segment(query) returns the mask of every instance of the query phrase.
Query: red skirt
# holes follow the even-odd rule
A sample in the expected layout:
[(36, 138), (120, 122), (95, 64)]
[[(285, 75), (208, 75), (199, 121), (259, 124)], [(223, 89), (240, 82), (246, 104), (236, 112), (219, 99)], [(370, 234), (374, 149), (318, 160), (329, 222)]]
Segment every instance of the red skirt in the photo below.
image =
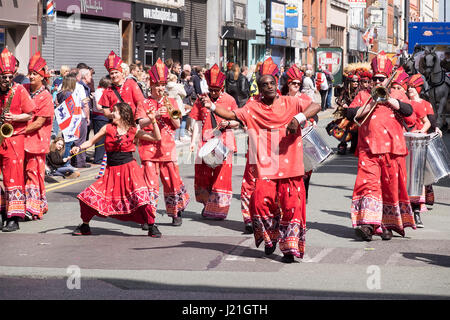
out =
[(107, 166), (104, 175), (90, 186), (80, 193), (77, 198), (86, 205), (94, 210), (96, 214), (105, 217), (111, 217), (126, 221), (134, 221), (138, 223), (147, 223), (141, 218), (142, 214), (134, 214), (140, 212), (140, 208), (144, 206), (150, 206), (154, 217), (156, 210), (151, 201), (152, 196), (145, 182), (142, 168), (134, 161), (118, 166)]

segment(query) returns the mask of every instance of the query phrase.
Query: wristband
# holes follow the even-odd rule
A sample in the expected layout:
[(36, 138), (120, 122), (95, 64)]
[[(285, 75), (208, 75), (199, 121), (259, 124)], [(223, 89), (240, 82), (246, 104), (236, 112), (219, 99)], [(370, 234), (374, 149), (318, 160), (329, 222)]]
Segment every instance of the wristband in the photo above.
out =
[(294, 116), (294, 118), (298, 121), (300, 125), (307, 120), (305, 115), (302, 113), (300, 113)]
[(213, 113), (215, 111), (216, 107), (216, 106), (213, 102), (210, 109)]

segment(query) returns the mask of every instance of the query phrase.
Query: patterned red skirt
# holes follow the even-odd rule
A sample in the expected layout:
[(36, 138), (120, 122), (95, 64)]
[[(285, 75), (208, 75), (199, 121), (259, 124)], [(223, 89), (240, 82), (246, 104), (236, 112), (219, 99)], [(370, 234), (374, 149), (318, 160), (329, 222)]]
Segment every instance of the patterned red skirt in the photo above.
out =
[(108, 217), (113, 217), (122, 220), (134, 221), (138, 223), (143, 223), (147, 221), (135, 221), (135, 217), (139, 217), (141, 214), (134, 214), (143, 206), (150, 206), (154, 215), (156, 208), (152, 204), (150, 192), (145, 182), (142, 168), (134, 161), (117, 166), (107, 166), (104, 175), (94, 183), (79, 194), (76, 198), (97, 212), (99, 216)]

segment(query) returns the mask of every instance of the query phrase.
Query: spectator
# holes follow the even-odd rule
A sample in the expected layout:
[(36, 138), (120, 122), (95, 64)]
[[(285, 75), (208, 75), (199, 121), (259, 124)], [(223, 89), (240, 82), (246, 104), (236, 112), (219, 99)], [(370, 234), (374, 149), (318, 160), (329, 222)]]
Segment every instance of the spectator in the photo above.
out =
[(327, 97), (329, 86), (324, 72), (323, 71), (324, 68), (321, 66), (319, 66), (319, 70), (316, 74), (316, 78), (315, 80), (317, 89), (319, 92), (321, 96), (321, 111), (325, 111), (327, 107), (326, 104)]
[(130, 73), (130, 69), (128, 64), (124, 63), (121, 64), (121, 65), (123, 72), (123, 73), (125, 79), (128, 78), (128, 77)]
[(316, 88), (312, 79), (312, 71), (308, 69), (307, 69), (305, 73), (305, 77), (303, 79), (302, 88), (301, 92), (306, 94), (307, 95), (312, 98), (312, 99), (314, 103), (315, 98), (314, 97), (316, 92)]
[[(183, 71), (180, 76), (180, 80), (184, 87), (186, 93), (186, 97), (183, 99), (184, 107), (186, 111), (187, 116), (186, 121), (186, 129), (185, 131), (189, 133), (192, 129), (192, 120), (189, 116), (191, 110), (197, 98), (193, 84), (191, 80), (190, 72), (188, 71)], [(185, 140), (183, 139), (184, 135), (184, 132), (180, 132), (180, 140)]]
[(251, 79), (249, 84), (250, 86), (250, 96), (254, 96), (259, 94), (259, 92), (257, 82), (259, 78), (259, 69), (261, 65), (264, 62), (258, 62), (252, 75), (251, 74)]
[(178, 77), (174, 74), (170, 74), (168, 77), (168, 82), (166, 87), (168, 91), (168, 96), (175, 99), (178, 105), (179, 110), (181, 111), (182, 117), (180, 120), (180, 127), (176, 129), (175, 134), (175, 142), (178, 143), (182, 140), (181, 137), (184, 137), (185, 133), (187, 114), (184, 106), (183, 99), (187, 96), (186, 92), (182, 83), (178, 83)]
[(201, 67), (201, 71), (199, 75), (200, 79), (200, 82), (201, 92), (204, 94), (209, 92), (209, 90), (205, 76), (205, 73), (207, 69), (203, 67), (202, 69)]
[[(108, 118), (104, 114), (102, 106), (98, 103), (105, 89), (109, 88), (111, 85), (111, 81), (108, 75), (100, 79), (99, 85), (94, 94), (93, 105), (92, 118), (94, 134), (97, 134), (103, 126), (105, 126), (109, 122)], [(93, 164), (101, 164), (105, 153), (104, 138), (101, 138), (95, 145), (94, 157)]]
[[(92, 76), (90, 70), (84, 68), (80, 69), (80, 73), (81, 79), (78, 83), (82, 86), (82, 90), (84, 90), (84, 95), (80, 91), (80, 95), (82, 103), (82, 117), (79, 129), (80, 134), (79, 139), (74, 142), (75, 146), (79, 146), (86, 141), (88, 134), (88, 129), (90, 122), (90, 114), (92, 107), (91, 90), (89, 86), (92, 80)], [(76, 168), (88, 168), (91, 166), (86, 163), (86, 153), (81, 153), (75, 157)], [(75, 95), (77, 92), (77, 87), (76, 89)]]
[(129, 68), (130, 72), (130, 73), (128, 76), (128, 77), (136, 82), (141, 90), (142, 94), (143, 92), (144, 97), (147, 97), (145, 88), (145, 84), (141, 81), (142, 75), (142, 73), (140, 69), (137, 64), (130, 64)]
[(80, 174), (75, 168), (70, 165), (68, 161), (69, 157), (62, 157), (65, 152), (64, 148), (65, 144), (63, 137), (59, 137), (51, 142), (50, 147), (50, 152), (46, 156), (46, 164), (49, 170), (47, 174), (51, 176), (61, 176), (65, 178), (76, 178), (80, 176)]
[(246, 78), (246, 76), (241, 73), (241, 70), (238, 64), (234, 64), (232, 68), (232, 73), (228, 73), (228, 77), (226, 80), (226, 92), (232, 96), (235, 100), (239, 108), (240, 107), (244, 106), (248, 99), (250, 95), (250, 90), (248, 81)]
[(175, 63), (174, 61), (171, 71), (171, 73), (177, 76), (177, 81), (181, 80), (180, 79), (181, 71), (181, 66), (180, 62), (176, 61)]
[(328, 89), (326, 103), (326, 108), (331, 109), (332, 109), (332, 102), (331, 104), (333, 93), (333, 87), (334, 77), (332, 73), (327, 69), (324, 66), (323, 70), (325, 74), (328, 84), (329, 88)]
[(169, 58), (164, 61), (166, 62), (164, 62), (167, 67), (169, 71), (172, 70), (172, 69), (174, 62), (172, 58)]
[(21, 73), (19, 73), (19, 70), (20, 64), (18, 59), (16, 59), (16, 65), (13, 82), (15, 83), (22, 84), (29, 84), (30, 82), (29, 78), (25, 75)]

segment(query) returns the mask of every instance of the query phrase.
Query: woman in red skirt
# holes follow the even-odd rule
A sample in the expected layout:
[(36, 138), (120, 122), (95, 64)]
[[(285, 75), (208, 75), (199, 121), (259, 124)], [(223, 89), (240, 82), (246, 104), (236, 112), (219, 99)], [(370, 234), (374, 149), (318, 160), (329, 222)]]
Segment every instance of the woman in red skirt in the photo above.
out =
[[(71, 153), (76, 154), (82, 149), (86, 149), (92, 146), (99, 140), (105, 137), (105, 148), (107, 155), (107, 164), (104, 175), (98, 180), (79, 194), (81, 216), (82, 222), (72, 234), (77, 235), (91, 235), (89, 224), (90, 220), (96, 215), (102, 217), (112, 217), (122, 221), (133, 221), (139, 224), (147, 223), (149, 227), (148, 236), (160, 238), (161, 234), (154, 223), (156, 208), (151, 204), (153, 196), (149, 191), (144, 178), (143, 170), (134, 159), (132, 154), (135, 150), (134, 140), (138, 139), (151, 141), (160, 140), (161, 136), (158, 126), (154, 126), (151, 133), (136, 129), (132, 108), (126, 103), (119, 103), (114, 106), (112, 114), (114, 122), (105, 126), (91, 139), (80, 146), (72, 148)], [(156, 123), (154, 112), (146, 113), (152, 123)]]

